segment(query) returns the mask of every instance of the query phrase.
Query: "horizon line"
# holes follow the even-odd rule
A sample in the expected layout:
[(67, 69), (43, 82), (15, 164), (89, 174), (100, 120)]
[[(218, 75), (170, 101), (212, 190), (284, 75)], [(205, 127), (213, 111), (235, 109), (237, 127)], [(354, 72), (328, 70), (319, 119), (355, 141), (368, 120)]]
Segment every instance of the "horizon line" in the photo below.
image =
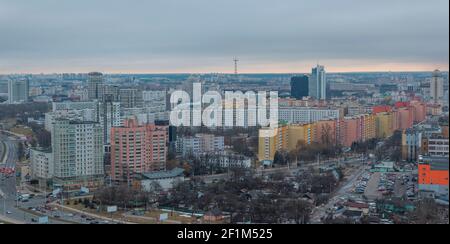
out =
[[(0, 75), (45, 75), (68, 74), (88, 74), (92, 72), (99, 72), (103, 74), (110, 75), (172, 75), (201, 75), (212, 74), (231, 75), (235, 76), (235, 73), (227, 72), (105, 72), (97, 70), (93, 70), (86, 72), (43, 72), (39, 73), (31, 72), (7, 73), (0, 73)], [(328, 74), (346, 74), (369, 73), (430, 73), (436, 70), (429, 70), (403, 71), (399, 70), (395, 71), (385, 71), (379, 70), (377, 71), (341, 71), (325, 72)], [(260, 75), (258, 74), (266, 75), (277, 74), (281, 75), (292, 74), (308, 74), (311, 72), (246, 72), (244, 73), (239, 73), (236, 75)], [(449, 70), (444, 70), (436, 69), (444, 73), (449, 73)]]

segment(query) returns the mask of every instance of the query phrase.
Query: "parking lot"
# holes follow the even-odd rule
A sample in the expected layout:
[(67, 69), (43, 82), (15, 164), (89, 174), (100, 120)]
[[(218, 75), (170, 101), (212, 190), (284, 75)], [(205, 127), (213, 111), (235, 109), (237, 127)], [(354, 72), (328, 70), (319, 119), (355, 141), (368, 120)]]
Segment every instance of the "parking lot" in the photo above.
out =
[(410, 173), (384, 173), (376, 172), (374, 173), (366, 173), (371, 176), (369, 177), (366, 175), (361, 179), (358, 182), (355, 189), (355, 193), (359, 194), (363, 194), (369, 200), (375, 200), (380, 199), (387, 196), (396, 197), (402, 197), (406, 196), (411, 199), (415, 198), (417, 192), (417, 188), (413, 178)]

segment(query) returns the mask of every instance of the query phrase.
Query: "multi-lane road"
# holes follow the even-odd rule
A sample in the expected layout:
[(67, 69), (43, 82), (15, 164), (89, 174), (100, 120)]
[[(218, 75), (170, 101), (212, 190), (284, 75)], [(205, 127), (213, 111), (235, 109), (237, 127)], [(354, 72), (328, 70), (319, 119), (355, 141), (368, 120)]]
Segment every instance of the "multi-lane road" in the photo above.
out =
[[(18, 201), (18, 196), (22, 193), (18, 186), (17, 178), (15, 174), (8, 176), (0, 173), (0, 223), (25, 224), (36, 224), (39, 217), (45, 216), (49, 216), (49, 224), (73, 224), (106, 223), (105, 219), (88, 217), (83, 214), (65, 211), (62, 210), (61, 207), (53, 206), (50, 209), (47, 205), (47, 196), (38, 193), (33, 197), (25, 201)], [(18, 147), (17, 145), (18, 141), (14, 138), (3, 135), (0, 134), (0, 141), (2, 141), (6, 147), (6, 159), (4, 163), (0, 161), (0, 167), (15, 168), (17, 167), (18, 158), (17, 151)]]
[[(15, 223), (34, 223), (40, 217), (44, 215), (36, 213), (27, 210), (32, 209), (36, 206), (39, 206), (45, 204), (45, 196), (37, 196), (26, 202), (18, 201), (17, 177), (14, 174), (10, 175), (0, 174), (0, 222)], [(0, 140), (4, 143), (6, 151), (6, 158), (5, 162), (0, 162), (0, 167), (12, 168), (16, 168), (18, 160), (17, 150), (18, 148), (16, 139), (5, 135), (0, 135)], [(66, 221), (50, 219), (48, 223), (58, 224), (67, 223)]]

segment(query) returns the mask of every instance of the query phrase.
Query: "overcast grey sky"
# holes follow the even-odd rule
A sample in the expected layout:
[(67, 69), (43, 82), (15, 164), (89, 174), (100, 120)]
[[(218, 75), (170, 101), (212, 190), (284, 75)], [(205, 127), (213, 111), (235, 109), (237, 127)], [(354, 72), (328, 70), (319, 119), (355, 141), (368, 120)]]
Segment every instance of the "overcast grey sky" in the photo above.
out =
[(240, 57), (240, 72), (305, 72), (318, 62), (324, 64), (329, 71), (364, 71), (430, 70), (437, 68), (448, 71), (449, 49), (449, 0), (443, 0), (235, 0), (36, 0), (0, 0), (0, 73), (25, 72), (85, 72), (95, 70), (106, 72), (135, 72), (156, 73), (179, 72), (233, 72), (233, 56)]

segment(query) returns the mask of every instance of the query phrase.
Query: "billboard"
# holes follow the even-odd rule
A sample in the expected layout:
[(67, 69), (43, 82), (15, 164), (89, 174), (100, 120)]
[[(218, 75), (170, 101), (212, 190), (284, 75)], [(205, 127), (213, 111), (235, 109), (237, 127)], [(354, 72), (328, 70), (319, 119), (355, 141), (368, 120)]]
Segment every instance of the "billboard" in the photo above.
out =
[(42, 216), (44, 217), (39, 217), (38, 222), (40, 224), (47, 224), (49, 223), (49, 219), (48, 216)]
[(85, 194), (89, 194), (90, 193), (89, 189), (85, 187), (81, 187), (80, 192)]
[(118, 210), (117, 206), (108, 206), (107, 208), (107, 212), (110, 213), (118, 212), (116, 211)]
[(162, 213), (164, 214), (160, 214), (159, 221), (163, 221), (168, 220), (168, 213)]

